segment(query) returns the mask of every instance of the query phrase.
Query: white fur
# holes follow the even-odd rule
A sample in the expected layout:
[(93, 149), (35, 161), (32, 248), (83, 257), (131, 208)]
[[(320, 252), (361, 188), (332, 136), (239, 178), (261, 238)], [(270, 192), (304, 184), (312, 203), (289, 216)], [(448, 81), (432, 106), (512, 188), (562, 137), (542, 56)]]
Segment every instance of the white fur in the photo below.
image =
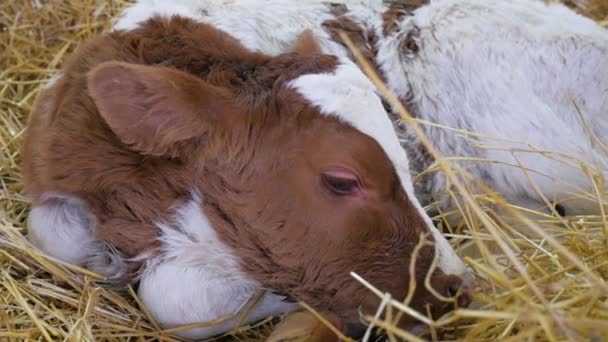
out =
[[(147, 308), (164, 329), (188, 324), (212, 321), (231, 314), (237, 314), (242, 305), (262, 289), (259, 283), (250, 278), (240, 269), (237, 258), (232, 252), (220, 239), (202, 211), (200, 196), (194, 195), (191, 201), (178, 210), (174, 221), (171, 225), (165, 224), (157, 224), (161, 231), (162, 255), (149, 261), (140, 282), (139, 295)], [(267, 293), (243, 323), (250, 323), (272, 315), (285, 313), (294, 309), (297, 305), (283, 302), (281, 297)], [(239, 315), (223, 323), (209, 327), (193, 329), (179, 333), (179, 337), (201, 339), (230, 331), (238, 321)]]
[(55, 193), (47, 193), (40, 197), (44, 203), (33, 206), (28, 217), (28, 240), (44, 254), (73, 265), (84, 266), (106, 277), (105, 282), (112, 283), (121, 280), (126, 275), (127, 267), (126, 263), (122, 256), (109, 246), (97, 240), (95, 234), (96, 224), (95, 219), (81, 200), (73, 197)]
[[(443, 0), (419, 9), (414, 17), (401, 23), (400, 31), (382, 41), (378, 58), (392, 89), (404, 97), (411, 96), (421, 118), (444, 125), (522, 142), (509, 143), (480, 139), (467, 140), (456, 134), (439, 128), (425, 127), (425, 132), (443, 156), (469, 156), (513, 164), (521, 163), (534, 171), (529, 174), (548, 199), (564, 199), (572, 194), (590, 190), (589, 181), (577, 164), (570, 166), (533, 153), (518, 152), (515, 159), (510, 152), (477, 148), (475, 143), (529, 149), (530, 145), (540, 150), (565, 154), (596, 167), (601, 174), (607, 175), (608, 161), (606, 154), (592, 144), (574, 104), (574, 100), (598, 137), (606, 143), (605, 134), (608, 130), (608, 79), (602, 76), (608, 71), (608, 32), (590, 20), (578, 15), (561, 5), (548, 6), (539, 1), (523, 0), (496, 1), (476, 0)], [(482, 180), (516, 204), (526, 204), (534, 201), (541, 207), (541, 199), (520, 169), (497, 163), (461, 163), (478, 179)], [(397, 45), (414, 26), (420, 30), (420, 51), (413, 57), (406, 57)], [(447, 185), (443, 174), (437, 174), (420, 192), (441, 199), (437, 194), (446, 190)], [(567, 213), (592, 213), (598, 211), (598, 207), (579, 202), (563, 204)], [(407, 145), (416, 145), (416, 138), (409, 134)], [(412, 148), (410, 158), (417, 159), (417, 150)]]
[(76, 265), (83, 266), (91, 253), (94, 245), (94, 221), (81, 201), (75, 198), (54, 194), (45, 194), (44, 199), (53, 200), (52, 204), (43, 204), (34, 206), (31, 210), (28, 219), (28, 240), (45, 254), (62, 261)]

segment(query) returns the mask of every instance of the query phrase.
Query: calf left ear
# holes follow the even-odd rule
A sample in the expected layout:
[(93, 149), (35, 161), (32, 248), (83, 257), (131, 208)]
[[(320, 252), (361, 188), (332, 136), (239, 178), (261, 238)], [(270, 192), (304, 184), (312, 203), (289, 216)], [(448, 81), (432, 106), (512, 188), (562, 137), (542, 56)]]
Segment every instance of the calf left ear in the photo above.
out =
[(193, 75), (171, 68), (155, 66), (146, 66), (120, 62), (105, 62), (93, 69), (87, 76), (88, 92), (94, 101), (101, 116), (121, 141), (140, 153), (154, 155), (174, 154), (178, 144), (200, 136), (214, 129), (231, 111), (229, 107), (229, 91), (207, 83)]

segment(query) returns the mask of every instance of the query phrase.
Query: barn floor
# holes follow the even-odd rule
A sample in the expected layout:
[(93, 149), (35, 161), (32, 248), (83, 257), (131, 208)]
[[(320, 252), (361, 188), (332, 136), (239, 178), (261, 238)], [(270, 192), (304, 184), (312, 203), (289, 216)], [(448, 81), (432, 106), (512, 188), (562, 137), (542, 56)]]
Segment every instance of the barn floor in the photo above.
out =
[[(124, 0), (26, 0), (2, 0), (0, 4), (0, 341), (148, 341), (152, 340), (173, 341), (169, 331), (161, 331), (142, 309), (133, 293), (118, 294), (95, 285), (97, 275), (47, 259), (33, 251), (25, 240), (25, 222), (29, 208), (28, 200), (21, 193), (19, 147), (28, 116), (39, 89), (58, 71), (66, 57), (79, 42), (107, 29), (111, 18), (126, 4)], [(600, 217), (567, 217), (564, 222), (559, 218), (533, 212), (527, 213), (531, 220), (527, 223), (516, 217), (522, 210), (513, 207), (513, 217), (499, 217), (486, 203), (498, 200), (491, 195), (479, 195), (476, 200), (488, 215), (482, 221), (474, 212), (473, 205), (463, 208), (466, 220), (459, 226), (448, 230), (453, 242), (469, 264), (480, 276), (475, 308), (460, 311), (435, 324), (446, 328), (442, 339), (479, 340), (560, 340), (593, 341), (608, 340), (608, 271), (608, 219)], [(608, 0), (565, 1), (603, 24), (608, 23)], [(276, 323), (276, 318), (243, 330), (223, 340), (238, 341), (264, 340)], [(495, 233), (507, 242), (507, 251), (493, 254), (498, 249), (490, 242)], [(543, 229), (545, 235), (525, 236), (519, 233), (532, 224)], [(410, 338), (386, 322), (379, 322), (397, 339)]]

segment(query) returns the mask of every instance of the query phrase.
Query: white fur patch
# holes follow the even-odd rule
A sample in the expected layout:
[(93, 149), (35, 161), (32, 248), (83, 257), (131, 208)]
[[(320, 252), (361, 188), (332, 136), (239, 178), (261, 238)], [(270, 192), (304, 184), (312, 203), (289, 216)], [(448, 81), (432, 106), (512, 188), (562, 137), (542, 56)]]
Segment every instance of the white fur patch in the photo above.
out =
[(93, 249), (95, 239), (94, 234), (94, 222), (92, 217), (81, 201), (75, 198), (55, 194), (44, 196), (53, 201), (48, 204), (36, 205), (31, 209), (28, 219), (28, 240), (36, 247), (49, 256), (74, 265), (83, 266)]
[[(562, 153), (597, 168), (600, 174), (608, 175), (608, 156), (590, 138), (581, 116), (585, 118), (596, 136), (605, 143), (608, 130), (608, 79), (598, 75), (598, 70), (608, 70), (608, 31), (589, 19), (575, 13), (561, 4), (547, 5), (541, 1), (523, 0), (498, 1), (476, 0), (445, 0), (433, 2), (419, 9), (413, 17), (406, 17), (395, 34), (384, 38), (379, 45), (377, 60), (392, 89), (400, 96), (412, 95), (411, 100), (421, 119), (456, 128), (517, 141), (513, 143), (480, 138), (464, 139), (461, 134), (430, 126), (422, 126), (427, 136), (443, 156), (470, 157), (498, 162), (461, 162), (469, 172), (517, 205), (538, 207), (545, 205), (528, 179), (528, 174), (548, 199), (565, 199), (591, 189), (589, 179), (576, 161), (570, 165), (533, 152), (511, 152), (504, 149), (529, 150), (531, 145), (541, 151)], [(447, 189), (447, 183), (442, 172), (432, 176), (421, 193), (432, 194), (437, 201)], [(575, 202), (562, 203), (568, 214), (598, 214), (598, 204)], [(413, 56), (405, 56), (402, 47), (403, 39), (415, 29), (419, 37), (419, 50)], [(517, 167), (518, 162), (531, 170), (527, 175)], [(476, 145), (500, 146), (500, 149), (483, 149)], [(415, 145), (416, 137), (409, 137), (410, 145)], [(445, 201), (447, 211), (451, 201)]]
[[(219, 238), (202, 210), (200, 195), (194, 195), (191, 201), (178, 210), (174, 224), (157, 224), (161, 231), (162, 255), (148, 262), (140, 283), (139, 295), (147, 308), (163, 328), (170, 328), (187, 324), (206, 322), (237, 313), (243, 304), (247, 302), (256, 292), (261, 290), (261, 286), (240, 269), (237, 258), (232, 252)], [(267, 294), (242, 323), (250, 323), (272, 315), (281, 314), (295, 309), (297, 305), (281, 301), (283, 297)], [(177, 335), (186, 338), (203, 339), (227, 332), (234, 328), (238, 320), (239, 316), (212, 327), (198, 328), (182, 332)]]
[(403, 188), (420, 215), (433, 235), (436, 242), (436, 251), (439, 257), (439, 267), (447, 274), (463, 275), (469, 271), (445, 238), (437, 229), (420, 204), (415, 195), (409, 171), (409, 163), (405, 152), (399, 142), (389, 117), (384, 109), (379, 96), (376, 94), (374, 85), (366, 77), (355, 64), (348, 62), (339, 65), (334, 73), (303, 75), (292, 81), (289, 85), (320, 109), (323, 114), (337, 117), (377, 141), (392, 162), (400, 179)]

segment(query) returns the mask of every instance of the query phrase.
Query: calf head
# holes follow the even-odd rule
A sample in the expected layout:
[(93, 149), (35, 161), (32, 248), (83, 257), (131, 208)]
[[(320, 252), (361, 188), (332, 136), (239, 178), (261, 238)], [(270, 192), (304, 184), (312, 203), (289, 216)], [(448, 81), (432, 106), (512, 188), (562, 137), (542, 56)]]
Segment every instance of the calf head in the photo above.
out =
[[(232, 250), (244, 271), (268, 289), (308, 303), (320, 311), (338, 316), (345, 323), (357, 322), (360, 311), (371, 314), (381, 301), (350, 276), (354, 271), (372, 284), (400, 299), (416, 284), (411, 306), (424, 312), (428, 303), (435, 318), (453, 308), (466, 271), (465, 267), (434, 227), (412, 194), (406, 158), (398, 142), (389, 119), (373, 87), (355, 65), (321, 54), (309, 35), (304, 35), (293, 52), (274, 57), (264, 56), (247, 51), (228, 36), (211, 43), (217, 51), (188, 57), (191, 61), (214, 60), (213, 64), (193, 70), (189, 65), (145, 65), (120, 61), (109, 61), (98, 64), (86, 76), (88, 92), (110, 133), (123, 143), (121, 148), (148, 159), (170, 160), (172, 166), (155, 174), (140, 174), (141, 177), (172, 177), (180, 179), (203, 197), (203, 211), (220, 237)], [(219, 35), (212, 28), (185, 20), (175, 20), (164, 25), (184, 26), (176, 40), (188, 39), (184, 32), (207, 30), (206, 36)], [(429, 243), (418, 249), (413, 272), (409, 272), (413, 251), (425, 240)], [(459, 296), (461, 305), (468, 305), (470, 293)], [(402, 324), (409, 326), (416, 322), (405, 317)], [(424, 286), (427, 278), (432, 290)], [(182, 53), (193, 53), (182, 47)]]

